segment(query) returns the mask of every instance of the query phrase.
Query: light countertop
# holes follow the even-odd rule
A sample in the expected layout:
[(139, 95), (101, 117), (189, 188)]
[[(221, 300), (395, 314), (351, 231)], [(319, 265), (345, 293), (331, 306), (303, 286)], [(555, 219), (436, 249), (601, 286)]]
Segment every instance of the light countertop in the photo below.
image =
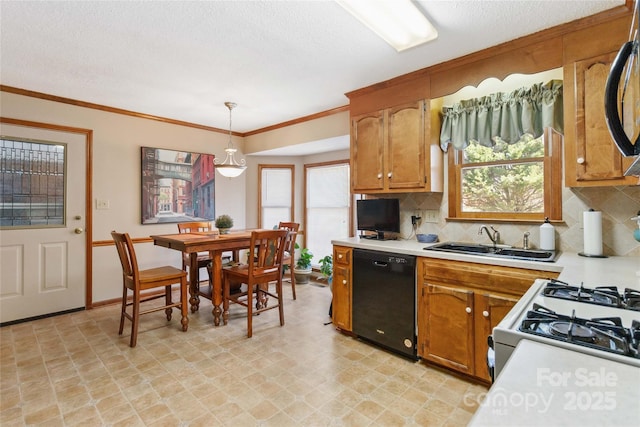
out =
[[(474, 426), (602, 426), (606, 425), (625, 426), (636, 426), (640, 417), (640, 371), (637, 367), (529, 340), (521, 340), (469, 425)], [(560, 279), (574, 286), (582, 283), (585, 287), (608, 286), (614, 285), (621, 289), (626, 287), (640, 290), (640, 259), (636, 257), (619, 257), (595, 258), (583, 257), (575, 253), (561, 253), (554, 263), (516, 260), (424, 250), (429, 244), (405, 240), (378, 240), (355, 238), (332, 240), (335, 245), (412, 255), (428, 258), (435, 258), (558, 272)]]
[(640, 419), (640, 368), (528, 340), (521, 340), (508, 362), (472, 419), (469, 426), (599, 426), (637, 426)]
[(636, 257), (627, 257), (615, 256), (604, 258), (592, 258), (580, 256), (576, 253), (562, 252), (555, 262), (545, 262), (529, 261), (495, 258), (484, 256), (431, 251), (423, 249), (434, 244), (422, 243), (412, 240), (375, 240), (352, 237), (352, 238), (332, 240), (332, 244), (356, 248), (383, 251), (423, 257), (445, 259), (540, 270), (545, 271), (560, 272), (559, 280), (562, 280), (572, 285), (578, 285), (582, 283), (585, 287), (606, 286), (616, 285), (620, 288), (628, 287), (640, 290), (640, 259)]

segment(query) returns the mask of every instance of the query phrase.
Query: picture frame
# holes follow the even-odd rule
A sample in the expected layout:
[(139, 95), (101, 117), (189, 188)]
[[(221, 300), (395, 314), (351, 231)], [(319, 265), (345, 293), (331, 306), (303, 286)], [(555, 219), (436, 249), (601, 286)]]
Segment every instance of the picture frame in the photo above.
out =
[(215, 183), (214, 154), (209, 154), (174, 150), (150, 147), (141, 147), (141, 221), (142, 225), (165, 223), (175, 223), (195, 221), (212, 221), (215, 217)]

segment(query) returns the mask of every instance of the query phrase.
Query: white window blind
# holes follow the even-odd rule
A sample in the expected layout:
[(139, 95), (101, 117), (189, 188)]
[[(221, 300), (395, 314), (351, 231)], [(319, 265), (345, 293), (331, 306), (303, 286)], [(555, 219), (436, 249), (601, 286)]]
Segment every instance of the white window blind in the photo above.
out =
[(349, 164), (342, 164), (319, 166), (315, 167), (311, 166), (306, 169), (306, 246), (314, 255), (312, 262), (316, 266), (324, 256), (332, 254), (331, 239), (349, 237), (349, 218), (351, 202), (349, 186)]
[(272, 228), (278, 225), (282, 221), (287, 222), (292, 220), (291, 216), (292, 200), (292, 169), (288, 167), (286, 168), (262, 168), (261, 173), (261, 221), (260, 228)]

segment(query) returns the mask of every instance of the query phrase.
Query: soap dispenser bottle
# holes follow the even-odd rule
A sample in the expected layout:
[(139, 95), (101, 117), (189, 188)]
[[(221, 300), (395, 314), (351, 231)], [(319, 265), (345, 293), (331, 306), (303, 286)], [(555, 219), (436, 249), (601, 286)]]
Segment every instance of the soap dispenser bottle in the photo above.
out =
[(546, 216), (544, 223), (540, 227), (540, 249), (545, 250), (555, 250), (555, 229), (553, 225), (552, 225), (549, 220)]

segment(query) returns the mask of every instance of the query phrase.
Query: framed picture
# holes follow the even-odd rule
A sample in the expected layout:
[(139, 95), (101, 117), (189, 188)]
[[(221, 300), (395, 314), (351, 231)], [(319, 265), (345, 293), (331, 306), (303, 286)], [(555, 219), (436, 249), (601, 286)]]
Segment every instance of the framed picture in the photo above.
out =
[(213, 220), (215, 215), (214, 155), (147, 147), (141, 147), (141, 217), (142, 224), (174, 223), (183, 222)]

